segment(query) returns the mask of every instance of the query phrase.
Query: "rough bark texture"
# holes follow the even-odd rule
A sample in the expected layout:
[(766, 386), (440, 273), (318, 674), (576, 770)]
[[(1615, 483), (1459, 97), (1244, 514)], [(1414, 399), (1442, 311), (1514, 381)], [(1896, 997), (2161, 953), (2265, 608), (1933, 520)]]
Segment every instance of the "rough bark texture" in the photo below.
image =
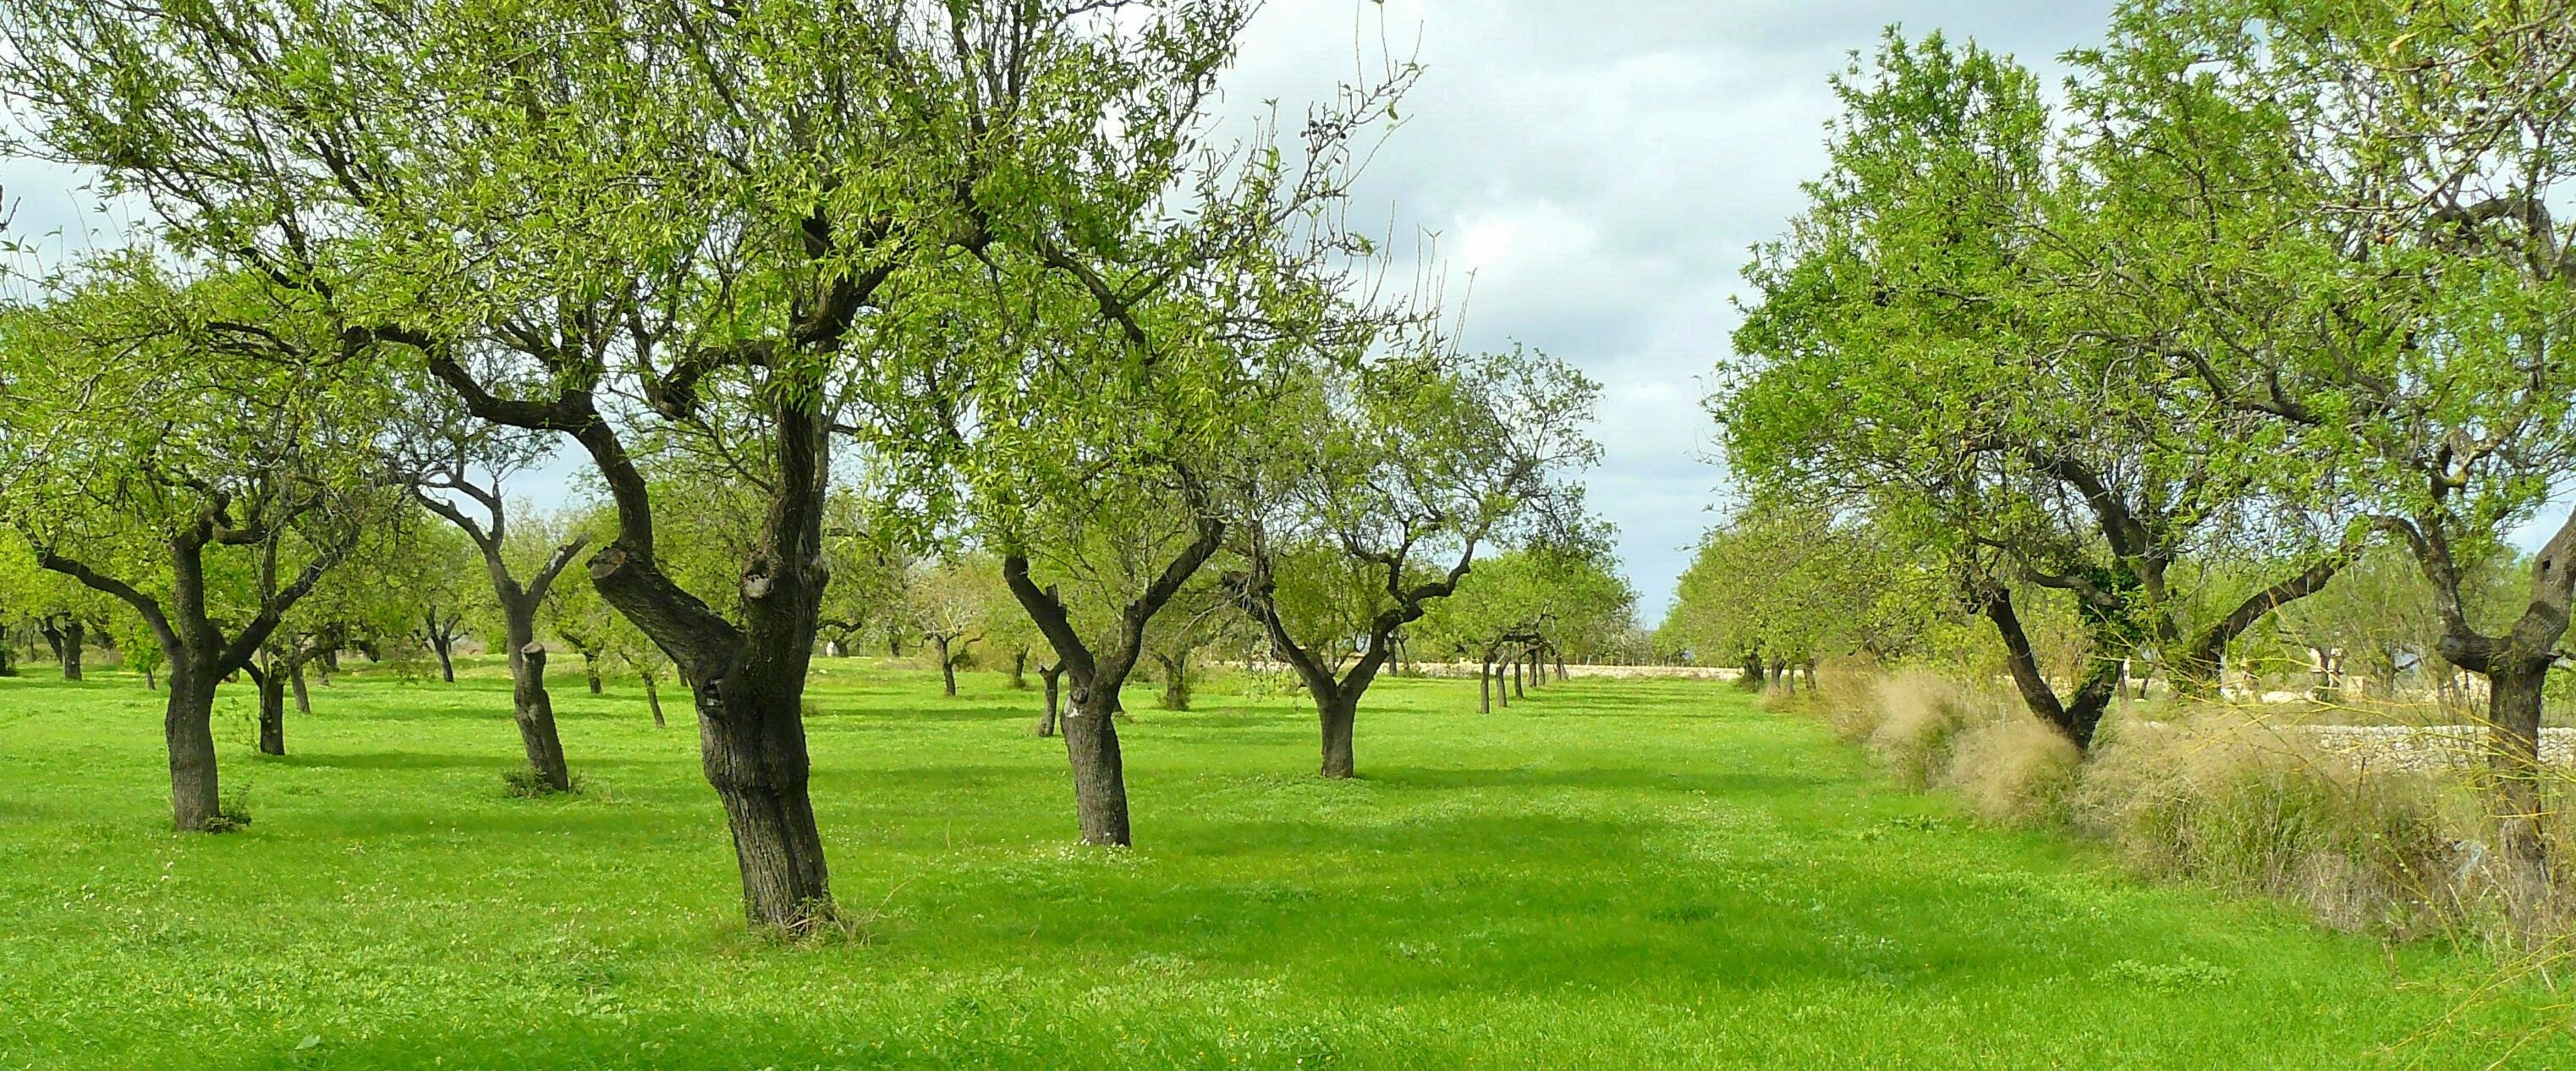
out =
[(220, 787), (211, 723), (216, 679), (200, 672), (178, 670), (174, 660), (165, 703), (165, 737), (172, 790), (173, 825), (180, 831), (220, 830)]
[(552, 710), (551, 701), (543, 683), (547, 654), (544, 645), (532, 640), (513, 647), (511, 664), (514, 680), (514, 716), (522, 738), (524, 754), (536, 784), (549, 792), (565, 792), (571, 789), (571, 779)]
[(1357, 695), (1349, 695), (1319, 706), (1318, 713), (1321, 743), (1320, 776), (1331, 779), (1351, 778), (1356, 774), (1354, 744)]

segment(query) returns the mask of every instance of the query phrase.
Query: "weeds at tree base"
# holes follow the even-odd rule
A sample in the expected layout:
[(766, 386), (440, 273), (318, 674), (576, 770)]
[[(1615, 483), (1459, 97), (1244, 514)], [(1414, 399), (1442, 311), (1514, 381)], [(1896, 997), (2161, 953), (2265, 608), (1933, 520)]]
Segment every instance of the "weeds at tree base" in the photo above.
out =
[(217, 834), (236, 832), (247, 828), (253, 822), (248, 800), (250, 785), (242, 781), (220, 798), (216, 813), (205, 820), (198, 828), (198, 832)]
[(522, 768), (506, 771), (502, 776), (505, 792), (509, 797), (523, 799), (540, 799), (554, 797), (573, 797), (585, 795), (588, 790), (587, 780), (578, 774), (572, 777), (567, 788), (558, 790), (548, 784), (533, 770)]

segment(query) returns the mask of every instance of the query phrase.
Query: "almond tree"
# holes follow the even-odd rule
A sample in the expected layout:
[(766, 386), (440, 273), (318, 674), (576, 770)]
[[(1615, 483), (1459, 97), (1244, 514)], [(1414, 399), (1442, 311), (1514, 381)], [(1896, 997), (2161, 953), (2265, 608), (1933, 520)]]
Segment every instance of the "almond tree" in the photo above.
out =
[(1396, 653), (1400, 634), (1458, 588), (1483, 550), (1530, 535), (1569, 530), (1582, 525), (1581, 488), (1569, 479), (1599, 456), (1586, 433), (1598, 387), (1576, 371), (1539, 353), (1517, 350), (1496, 354), (1414, 356), (1365, 364), (1354, 377), (1314, 380), (1293, 406), (1279, 406), (1270, 425), (1279, 451), (1237, 532), (1249, 570), (1231, 581), (1240, 604), (1261, 627), (1273, 652), (1294, 670), (1316, 707), (1321, 736), (1321, 775), (1331, 779), (1354, 776), (1353, 734), (1359, 701)]
[(545, 651), (535, 634), (536, 616), (555, 580), (590, 540), (586, 533), (576, 532), (547, 550), (542, 560), (514, 567), (510, 554), (516, 547), (506, 492), (508, 479), (540, 462), (547, 455), (544, 439), (525, 431), (483, 425), (443, 404), (420, 414), (404, 436), (412, 493), (418, 504), (460, 530), (479, 554), (502, 620), (502, 641), (513, 683), (513, 711), (534, 786), (544, 792), (570, 791), (571, 777), (544, 681)]
[(165, 728), (175, 826), (184, 831), (225, 831), (239, 820), (222, 812), (211, 718), (221, 680), (251, 667), (283, 619), (384, 513), (387, 483), (375, 461), (383, 393), (331, 320), (253, 277), (218, 273), (188, 280), (138, 253), (68, 274), (52, 302), (9, 312), (0, 330), (0, 515), (33, 547), (37, 564), (124, 602), (148, 624), (168, 670)]
[[(1251, 5), (1235, 0), (980, 2), (775, 0), (629, 7), (551, 0), (497, 7), (432, 0), (310, 3), (30, 0), (0, 12), (11, 47), (0, 74), (48, 155), (96, 167), (151, 200), (181, 240), (334, 303), (362, 337), (402, 346), (478, 420), (570, 438), (588, 459), (616, 511), (616, 530), (586, 561), (593, 587), (672, 658), (698, 709), (703, 769), (727, 815), (751, 923), (799, 933), (833, 916), (829, 874), (811, 802), (801, 699), (828, 571), (824, 523), (836, 436), (896, 441), (956, 410), (955, 390), (931, 384), (928, 415), (865, 402), (904, 332), (985, 301), (931, 280), (980, 265), (1021, 265), (1086, 302), (1090, 318), (1141, 335), (1147, 291), (1170, 284), (1172, 262), (1210, 264), (1241, 248), (1228, 219), (1170, 220), (1141, 245), (1127, 219), (1158, 219)], [(755, 539), (721, 592), (688, 588), (666, 570), (651, 459), (677, 451), (728, 472), (764, 504)]]

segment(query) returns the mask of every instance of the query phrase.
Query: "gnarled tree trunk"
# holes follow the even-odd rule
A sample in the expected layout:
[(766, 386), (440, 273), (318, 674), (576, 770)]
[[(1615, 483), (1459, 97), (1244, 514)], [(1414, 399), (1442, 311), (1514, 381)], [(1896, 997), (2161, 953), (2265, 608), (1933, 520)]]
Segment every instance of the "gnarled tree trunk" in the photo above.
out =
[(1040, 666), (1039, 672), (1042, 678), (1044, 694), (1044, 707), (1042, 715), (1035, 728), (1036, 734), (1041, 737), (1051, 737), (1057, 734), (1060, 705), (1060, 679), (1063, 671), (1061, 663)]

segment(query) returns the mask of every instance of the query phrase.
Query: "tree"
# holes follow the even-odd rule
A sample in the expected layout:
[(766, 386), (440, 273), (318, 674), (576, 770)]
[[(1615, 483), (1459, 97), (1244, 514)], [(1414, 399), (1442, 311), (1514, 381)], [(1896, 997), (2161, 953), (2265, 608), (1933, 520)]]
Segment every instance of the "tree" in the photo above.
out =
[(966, 658), (972, 645), (983, 638), (982, 627), (994, 615), (989, 600), (999, 592), (999, 564), (986, 555), (968, 554), (918, 568), (904, 590), (907, 613), (927, 644), (942, 673), (944, 695), (956, 697), (956, 669)]
[[(1759, 292), (1734, 340), (1741, 358), (1712, 402), (1733, 468), (1759, 488), (1864, 510), (1948, 561), (1965, 597), (1997, 630), (2025, 704), (2080, 747), (2088, 746), (2131, 655), (2153, 650), (2182, 681), (2205, 688), (2227, 643), (2275, 607), (2313, 593), (2359, 550), (2359, 540), (2335, 519), (2345, 490), (2257, 417), (2213, 402), (2169, 376), (2140, 373), (2160, 364), (2165, 313), (2099, 281), (2117, 274), (2130, 233), (2104, 206), (2103, 172), (2121, 165), (2058, 143), (2033, 77), (2007, 59), (1933, 36), (1912, 44), (1892, 35), (1872, 71), (1855, 67), (1834, 83), (1846, 110), (1828, 140), (1833, 169), (1806, 187), (1813, 203), (1784, 240), (1762, 247), (1747, 274)], [(2013, 598), (2016, 583), (2070, 593), (2082, 608), (2087, 650), (2072, 695), (2060, 696), (2038, 664)], [(2181, 563), (2230, 543), (2283, 565), (2270, 582), (2210, 619), (2193, 621)]]
[(55, 301), (9, 314), (0, 345), (0, 516), (34, 548), (37, 564), (122, 601), (150, 625), (170, 675), (165, 717), (175, 825), (183, 831), (224, 830), (211, 724), (214, 695), (221, 679), (250, 667), (283, 618), (351, 548), (383, 502), (370, 421), (381, 395), (328, 317), (252, 276), (220, 273), (182, 279), (157, 260), (136, 254), (95, 263), (65, 280)]
[(1359, 701), (1396, 653), (1401, 632), (1454, 592), (1483, 550), (1501, 539), (1580, 526), (1580, 488), (1566, 478), (1598, 457), (1598, 448), (1584, 435), (1599, 388), (1569, 367), (1530, 350), (1498, 354), (1420, 355), (1365, 365), (1350, 379), (1316, 379), (1293, 407), (1281, 406), (1270, 427), (1282, 437), (1277, 464), (1249, 498), (1257, 505), (1238, 533), (1250, 572), (1233, 580), (1237, 598), (1264, 632), (1274, 654), (1289, 664), (1315, 704), (1321, 733), (1322, 777), (1354, 776), (1354, 727)]
[[(418, 415), (416, 428), (407, 429), (412, 494), (421, 506), (456, 527), (478, 552), (502, 621), (501, 636), (513, 682), (514, 715), (534, 786), (546, 792), (570, 791), (572, 780), (543, 678), (544, 650), (535, 635), (536, 614), (557, 578), (590, 539), (586, 532), (568, 532), (536, 561), (513, 564), (510, 552), (516, 549), (506, 496), (506, 480), (543, 460), (546, 441), (523, 430), (481, 425), (442, 400)], [(442, 669), (452, 673), (442, 644)]]
[[(2576, 129), (2576, 89), (2564, 75), (2576, 53), (2562, 28), (2573, 13), (2563, 1), (2501, 9), (2446, 4), (2412, 7), (2333, 1), (2299, 6), (2227, 2), (2184, 13), (2141, 4), (2123, 11), (2111, 43), (2090, 61), (2104, 74), (2100, 108), (2133, 157), (2163, 164), (2130, 201), (2148, 236), (2193, 234), (2223, 252), (2243, 233), (2261, 239), (2243, 255), (2227, 253), (2218, 287), (2171, 240), (2151, 242), (2131, 287), (2187, 311), (2190, 320), (2157, 351), (2171, 375), (2219, 405), (2332, 460), (2334, 476), (2358, 490), (2373, 527), (2409, 550), (2424, 574), (2442, 630), (2435, 644), (2445, 661), (2487, 678), (2499, 777), (2498, 813), (2509, 853), (2540, 872), (2538, 728), (2546, 679), (2568, 625), (2576, 520), (2561, 526), (2533, 559), (2527, 610), (2497, 628), (2473, 618), (2466, 565), (2541, 506), (2576, 465), (2576, 384), (2560, 352), (2576, 309), (2576, 242), (2554, 218), (2576, 169), (2562, 147)], [(2186, 218), (2156, 199), (2187, 180), (2203, 190)]]
[(1866, 519), (1844, 519), (1817, 505), (1756, 499), (1703, 537), (1656, 638), (1663, 649), (1690, 652), (1701, 665), (1743, 665), (1748, 686), (1772, 679), (1771, 665), (1808, 667), (1820, 656), (1858, 653), (1885, 660), (1907, 653), (1953, 599), (1937, 564), (1912, 556)]

